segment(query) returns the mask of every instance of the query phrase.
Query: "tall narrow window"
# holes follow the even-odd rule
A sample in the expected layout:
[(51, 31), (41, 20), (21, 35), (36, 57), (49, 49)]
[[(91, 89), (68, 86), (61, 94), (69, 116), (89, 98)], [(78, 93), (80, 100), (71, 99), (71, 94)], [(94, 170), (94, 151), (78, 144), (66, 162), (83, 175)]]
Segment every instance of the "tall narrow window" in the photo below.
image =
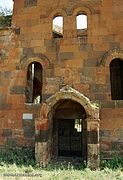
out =
[(120, 59), (114, 59), (110, 64), (110, 74), (111, 86), (111, 90), (112, 100), (123, 100), (123, 61)]
[(82, 13), (79, 13), (76, 18), (76, 24), (77, 32), (77, 36), (82, 36), (87, 34), (87, 15)]
[(83, 14), (78, 14), (76, 18), (77, 24), (77, 30), (83, 30), (87, 29), (87, 15)]
[(42, 68), (41, 64), (37, 62), (35, 62), (31, 63), (28, 67), (27, 76), (27, 85), (26, 98), (26, 102), (29, 103), (41, 103), (42, 99)]
[(63, 38), (63, 17), (62, 16), (58, 16), (54, 18), (53, 21), (53, 38)]

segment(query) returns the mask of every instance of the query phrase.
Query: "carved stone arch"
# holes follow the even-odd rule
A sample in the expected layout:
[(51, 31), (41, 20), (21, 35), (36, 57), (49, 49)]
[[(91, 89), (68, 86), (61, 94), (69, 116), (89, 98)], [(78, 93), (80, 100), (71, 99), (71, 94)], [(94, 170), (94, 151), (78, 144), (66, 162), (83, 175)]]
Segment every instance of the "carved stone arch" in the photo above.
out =
[(52, 109), (57, 102), (63, 99), (67, 99), (72, 100), (79, 103), (83, 108), (84, 106), (84, 108), (86, 112), (87, 118), (98, 119), (99, 117), (99, 111), (98, 107), (94, 106), (86, 96), (85, 98), (85, 96), (74, 89), (68, 86), (63, 87), (58, 93), (57, 91), (57, 93), (46, 100), (46, 104), (48, 105), (49, 109), (49, 111), (52, 110)]
[(72, 10), (74, 16), (77, 16), (79, 12), (80, 13), (84, 13), (88, 15), (92, 14), (91, 10), (87, 7), (85, 6), (80, 6), (82, 7), (78, 6), (80, 7), (74, 7)]
[(63, 17), (67, 16), (67, 14), (65, 10), (61, 8), (57, 8), (57, 9), (52, 11), (51, 13), (50, 11), (49, 17), (52, 19), (57, 16), (63, 16)]
[(28, 68), (29, 64), (31, 64), (33, 62), (39, 62), (42, 66), (43, 69), (45, 69), (49, 67), (50, 67), (50, 63), (47, 57), (46, 56), (42, 56), (41, 58), (35, 56), (35, 57), (28, 58), (27, 60), (20, 63), (19, 68), (25, 70)]
[(116, 58), (123, 60), (123, 50), (122, 50), (118, 48), (113, 48), (115, 49), (112, 49), (105, 53), (99, 62), (98, 65), (99, 66), (109, 67), (110, 64), (113, 59), (118, 59)]
[[(98, 10), (97, 6), (96, 7), (94, 2), (88, 2), (90, 3), (86, 2), (85, 3), (83, 2), (81, 3), (78, 4), (80, 5), (75, 5), (71, 8), (72, 14), (74, 14), (75, 15), (77, 11), (83, 11), (89, 14), (99, 14), (99, 10)], [(97, 5), (97, 3), (95, 4)]]

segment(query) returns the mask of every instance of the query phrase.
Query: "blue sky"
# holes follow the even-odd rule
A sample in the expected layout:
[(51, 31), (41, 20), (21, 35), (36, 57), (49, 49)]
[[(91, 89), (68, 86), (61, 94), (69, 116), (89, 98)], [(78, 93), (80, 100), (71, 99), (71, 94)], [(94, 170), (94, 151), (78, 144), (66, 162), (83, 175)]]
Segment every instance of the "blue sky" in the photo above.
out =
[(10, 9), (14, 8), (13, 7), (13, 0), (0, 0), (0, 7)]

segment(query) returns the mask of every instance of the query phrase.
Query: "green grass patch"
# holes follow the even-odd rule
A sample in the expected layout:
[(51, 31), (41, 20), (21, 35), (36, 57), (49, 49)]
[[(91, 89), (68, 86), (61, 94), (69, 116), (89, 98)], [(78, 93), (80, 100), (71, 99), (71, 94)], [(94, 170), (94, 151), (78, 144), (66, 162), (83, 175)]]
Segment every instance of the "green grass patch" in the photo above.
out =
[(0, 164), (2, 163), (10, 165), (13, 164), (19, 165), (19, 166), (23, 165), (27, 166), (26, 165), (30, 166), (28, 165), (34, 166), (36, 165), (35, 160), (35, 154), (34, 150), (33, 150), (29, 148), (14, 149), (12, 148), (7, 148), (2, 150), (1, 149), (0, 156)]
[(106, 160), (101, 161), (101, 168), (96, 170), (97, 171), (93, 171), (81, 164), (80, 163), (75, 165), (68, 161), (64, 162), (51, 161), (45, 168), (40, 167), (39, 165), (35, 163), (34, 152), (34, 150), (22, 148), (23, 149), (16, 149), (8, 148), (10, 149), (2, 150), (0, 153), (0, 179), (21, 179), (29, 177), (33, 180), (33, 179), (56, 180), (106, 180), (110, 179), (115, 180), (122, 180), (123, 178), (123, 159), (118, 157), (115, 157), (114, 159), (106, 161)]

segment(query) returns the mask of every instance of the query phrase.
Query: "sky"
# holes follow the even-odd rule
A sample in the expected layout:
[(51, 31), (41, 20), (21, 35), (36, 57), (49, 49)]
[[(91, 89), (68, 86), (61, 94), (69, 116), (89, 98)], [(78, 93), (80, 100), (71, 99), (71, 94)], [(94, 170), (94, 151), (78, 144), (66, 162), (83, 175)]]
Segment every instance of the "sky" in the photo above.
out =
[(13, 7), (13, 0), (0, 0), (0, 7), (10, 9), (14, 8)]

